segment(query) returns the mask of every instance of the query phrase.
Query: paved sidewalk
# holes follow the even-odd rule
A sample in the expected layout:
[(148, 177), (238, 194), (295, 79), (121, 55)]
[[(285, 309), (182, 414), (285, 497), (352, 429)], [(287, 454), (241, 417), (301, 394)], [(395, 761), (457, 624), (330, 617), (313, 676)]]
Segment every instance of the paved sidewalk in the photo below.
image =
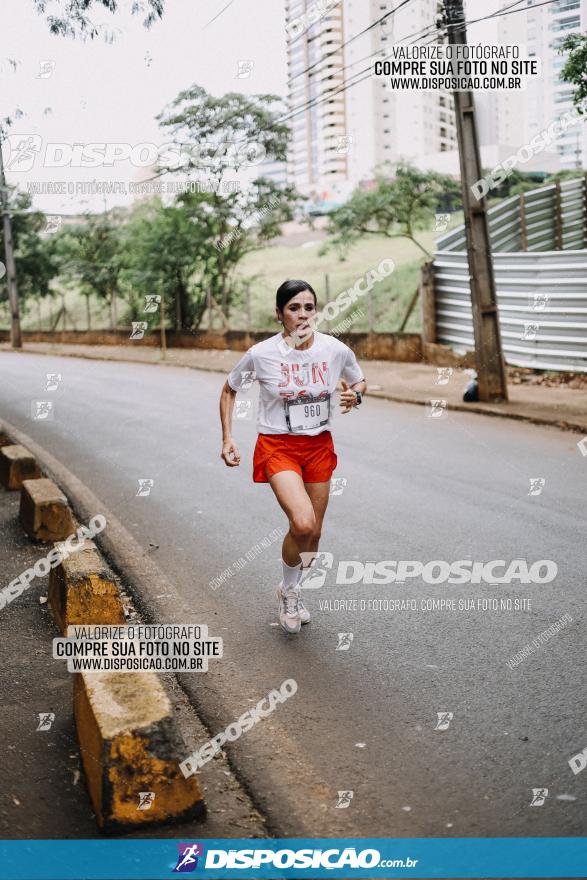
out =
[[(431, 399), (445, 399), (451, 409), (519, 419), (576, 431), (587, 434), (587, 389), (571, 389), (566, 385), (554, 387), (525, 384), (509, 384), (509, 401), (503, 404), (467, 403), (462, 402), (463, 390), (470, 377), (461, 370), (455, 368), (447, 385), (437, 385), (438, 367), (420, 363), (402, 363), (374, 360), (362, 360), (370, 395), (390, 400), (424, 405)], [(101, 346), (66, 344), (27, 343), (23, 351), (42, 354), (172, 365), (227, 374), (243, 353), (230, 350), (182, 349), (170, 349), (164, 362), (158, 348), (143, 346), (138, 342), (124, 346)], [(0, 352), (12, 350), (6, 342), (0, 345)]]
[[(40, 601), (48, 591), (48, 577), (33, 579), (29, 588), (0, 611), (0, 692), (3, 696), (3, 710), (0, 725), (4, 755), (0, 764), (0, 839), (92, 839), (105, 837), (97, 827), (85, 781), (73, 716), (72, 677), (64, 662), (52, 659), (52, 639), (61, 634), (55, 626), (47, 604)], [(204, 823), (192, 821), (174, 825), (149, 826), (115, 837), (156, 838), (267, 837), (263, 821), (233, 776), (223, 756), (219, 755), (199, 775), (207, 802), (208, 818)], [(0, 488), (0, 587), (4, 587), (46, 554), (52, 545), (34, 544), (21, 528), (18, 517), (20, 494)], [(177, 713), (177, 720), (191, 749), (209, 737), (176, 684), (172, 696)], [(47, 730), (38, 730), (40, 713), (51, 713), (54, 717)]]

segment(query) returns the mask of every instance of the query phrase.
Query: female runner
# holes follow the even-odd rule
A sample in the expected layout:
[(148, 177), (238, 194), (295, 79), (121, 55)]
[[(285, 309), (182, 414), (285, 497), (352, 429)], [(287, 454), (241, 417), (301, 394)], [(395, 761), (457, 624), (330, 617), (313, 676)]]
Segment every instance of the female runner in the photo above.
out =
[[(223, 437), (221, 457), (228, 467), (240, 465), (240, 454), (232, 435), (232, 415), (237, 391), (249, 388), (254, 378), (259, 381), (260, 389), (257, 425), (258, 435), (253, 458), (253, 482), (269, 483), (289, 522), (289, 530), (284, 539), (282, 550), (283, 579), (278, 589), (279, 621), (286, 634), (299, 633), (302, 623), (310, 622), (310, 614), (301, 600), (301, 581), (304, 559), (312, 561), (316, 555), (329, 496), (331, 474), (338, 464), (330, 429), (332, 415), (331, 400), (340, 377), (343, 389), (340, 395), (340, 406), (344, 415), (361, 404), (366, 383), (353, 351), (339, 339), (312, 329), (318, 300), (312, 286), (303, 280), (288, 280), (279, 287), (276, 294), (276, 318), (283, 326), (283, 331), (252, 346), (242, 357), (228, 376), (220, 396), (220, 413)], [(300, 553), (313, 554), (301, 558)]]

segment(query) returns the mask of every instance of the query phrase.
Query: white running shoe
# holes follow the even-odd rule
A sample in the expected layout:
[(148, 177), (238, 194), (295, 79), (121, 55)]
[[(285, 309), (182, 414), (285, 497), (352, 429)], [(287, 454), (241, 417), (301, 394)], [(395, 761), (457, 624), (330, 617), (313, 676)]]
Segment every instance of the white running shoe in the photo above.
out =
[(279, 621), (282, 628), (287, 634), (296, 634), (301, 630), (300, 603), (300, 596), (298, 591), (291, 589), (284, 593), (278, 587), (277, 594), (279, 602)]
[(311, 618), (310, 612), (305, 606), (300, 596), (298, 603), (300, 618), (302, 625), (310, 622)]

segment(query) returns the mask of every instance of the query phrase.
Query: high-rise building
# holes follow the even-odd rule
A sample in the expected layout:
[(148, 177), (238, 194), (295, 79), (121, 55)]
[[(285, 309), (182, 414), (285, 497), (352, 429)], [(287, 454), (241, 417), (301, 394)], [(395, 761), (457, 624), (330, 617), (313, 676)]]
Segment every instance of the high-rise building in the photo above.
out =
[[(336, 93), (344, 78), (344, 51), (340, 48), (344, 40), (342, 3), (335, 4), (316, 22), (307, 27), (306, 18), (310, 6), (315, 5), (305, 0), (286, 0), (286, 27), (288, 31), (287, 59), (288, 79), (288, 100), (292, 116), (289, 122), (292, 133), (291, 147), (288, 158), (288, 178), (302, 193), (318, 193), (347, 180), (348, 171), (345, 152), (337, 149), (347, 130), (345, 92)], [(327, 101), (322, 101), (329, 89), (333, 92)]]
[[(483, 24), (482, 43), (501, 45), (519, 45), (525, 49), (529, 57), (539, 59), (541, 66), (541, 76), (528, 78), (524, 90), (477, 93), (476, 103), (481, 144), (517, 150), (520, 146), (530, 143), (533, 137), (550, 126), (555, 120), (572, 107), (573, 86), (561, 80), (560, 76), (567, 55), (558, 52), (565, 35), (587, 31), (587, 0), (560, 0), (544, 5), (542, 0), (524, 0), (513, 10), (511, 0), (494, 0), (489, 13), (495, 16)], [(587, 160), (587, 124), (579, 123), (566, 129), (534, 162), (538, 166), (542, 161), (545, 170), (552, 171), (583, 167)], [(477, 32), (472, 26), (469, 31), (469, 42), (476, 42)], [(469, 0), (467, 18), (473, 16), (475, 3)]]
[[(290, 32), (287, 47), (292, 138), (288, 167), (289, 178), (302, 192), (326, 199), (344, 198), (358, 183), (372, 180), (377, 167), (456, 148), (456, 130), (451, 96), (444, 92), (391, 90), (386, 78), (372, 76), (372, 65), (376, 59), (389, 56), (392, 45), (407, 45), (420, 36), (426, 41), (434, 40), (436, 31), (437, 0), (414, 0), (389, 16), (398, 0), (342, 0), (333, 6), (322, 0), (286, 0), (286, 23)], [(327, 11), (311, 25), (316, 10), (328, 6)]]
[[(527, 101), (525, 90), (501, 90), (493, 92), (476, 92), (475, 97), (479, 135), (481, 144), (492, 145), (503, 148), (518, 147), (524, 138)], [(523, 7), (527, 0), (522, 0), (516, 9), (512, 10), (512, 0), (493, 0), (483, 11), (483, 15), (479, 14), (479, 7), (474, 0), (469, 0), (465, 7), (468, 21), (475, 22), (468, 26), (468, 43), (501, 46), (511, 45), (526, 46), (526, 14)], [(506, 6), (510, 7), (512, 14), (498, 15)], [(485, 19), (477, 22), (479, 18)]]
[[(587, 31), (587, 0), (558, 0), (545, 6), (538, 6), (538, 0), (527, 0), (527, 50), (529, 55), (539, 57), (542, 62), (542, 78), (529, 81), (527, 93), (527, 135), (529, 139), (548, 126), (572, 106), (573, 85), (561, 80), (560, 75), (568, 53), (560, 53), (560, 47), (566, 36)], [(559, 137), (554, 147), (559, 154), (561, 167), (570, 169), (583, 167), (587, 161), (587, 125), (582, 122), (568, 128)]]

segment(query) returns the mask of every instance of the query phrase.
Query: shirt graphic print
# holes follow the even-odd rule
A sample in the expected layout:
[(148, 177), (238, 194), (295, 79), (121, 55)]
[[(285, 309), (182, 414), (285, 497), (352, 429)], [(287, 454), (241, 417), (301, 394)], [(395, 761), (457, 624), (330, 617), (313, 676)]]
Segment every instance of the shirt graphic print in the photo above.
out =
[[(251, 376), (260, 386), (257, 425), (258, 433), (273, 434), (301, 433), (312, 436), (331, 429), (334, 412), (334, 394), (339, 379), (344, 379), (351, 385), (363, 379), (363, 373), (352, 350), (336, 337), (314, 331), (312, 345), (306, 350), (290, 348), (279, 333), (253, 346), (244, 354), (228, 376), (228, 383), (233, 390), (245, 395), (253, 395)], [(291, 418), (288, 426), (288, 410)], [(322, 400), (323, 405), (315, 407)]]

